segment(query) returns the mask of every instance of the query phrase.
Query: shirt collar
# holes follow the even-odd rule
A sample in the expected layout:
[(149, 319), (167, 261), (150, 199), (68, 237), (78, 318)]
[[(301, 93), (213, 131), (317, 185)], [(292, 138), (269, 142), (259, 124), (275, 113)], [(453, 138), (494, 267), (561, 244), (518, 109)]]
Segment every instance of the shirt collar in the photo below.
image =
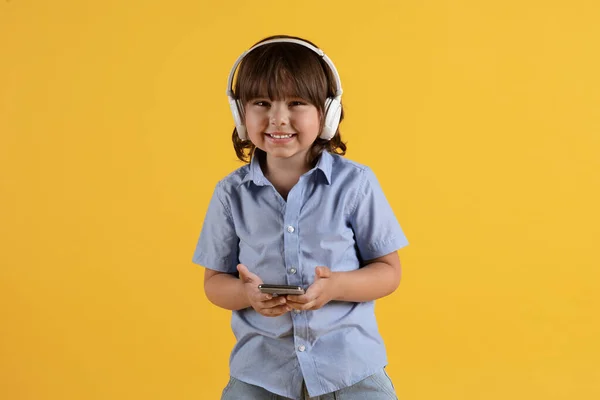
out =
[(259, 151), (255, 150), (253, 153), (250, 164), (249, 164), (246, 175), (241, 182), (241, 184), (251, 181), (255, 184), (259, 186), (264, 186), (268, 184), (268, 181), (264, 175), (260, 166)]
[(327, 184), (330, 185), (331, 183), (331, 177), (333, 162), (334, 158), (328, 151), (323, 151), (317, 163), (316, 168), (321, 170), (323, 174), (327, 181)]
[[(259, 186), (264, 186), (270, 184), (264, 175), (260, 166), (259, 151), (255, 151), (251, 159), (246, 175), (240, 183), (243, 184), (250, 181)], [(328, 151), (323, 151), (320, 156), (316, 166), (306, 174), (312, 173), (316, 169), (320, 170), (326, 179), (328, 185), (331, 185), (331, 174), (333, 162), (333, 157)]]

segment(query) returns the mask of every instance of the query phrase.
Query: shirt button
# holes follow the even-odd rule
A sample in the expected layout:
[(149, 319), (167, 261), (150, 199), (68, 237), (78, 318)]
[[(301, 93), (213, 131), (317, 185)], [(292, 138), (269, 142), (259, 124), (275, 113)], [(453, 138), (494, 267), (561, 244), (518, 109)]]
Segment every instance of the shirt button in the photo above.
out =
[(300, 345), (298, 348), (298, 349), (300, 352), (304, 352), (306, 348), (304, 345)]
[(292, 311), (296, 314), (299, 314), (303, 311), (296, 309), (295, 309)]
[(296, 269), (292, 267), (292, 268), (289, 269), (289, 273), (291, 274), (295, 274), (297, 271)]
[(294, 227), (290, 225), (290, 226), (287, 227), (287, 231), (290, 233), (293, 233), (295, 231)]

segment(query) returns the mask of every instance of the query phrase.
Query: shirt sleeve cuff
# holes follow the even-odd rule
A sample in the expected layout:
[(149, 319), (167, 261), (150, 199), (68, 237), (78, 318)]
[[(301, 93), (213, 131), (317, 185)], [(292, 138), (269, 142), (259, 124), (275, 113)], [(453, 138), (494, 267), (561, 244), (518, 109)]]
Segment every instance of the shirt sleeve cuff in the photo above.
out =
[(368, 246), (368, 250), (364, 254), (360, 254), (364, 260), (371, 260), (389, 254), (402, 248), (409, 244), (404, 234), (399, 236), (395, 236), (379, 242)]
[(199, 252), (193, 256), (192, 262), (199, 265), (209, 269), (221, 272), (228, 273), (233, 273), (237, 272), (237, 263), (233, 262), (230, 258), (220, 259), (215, 258), (201, 252)]

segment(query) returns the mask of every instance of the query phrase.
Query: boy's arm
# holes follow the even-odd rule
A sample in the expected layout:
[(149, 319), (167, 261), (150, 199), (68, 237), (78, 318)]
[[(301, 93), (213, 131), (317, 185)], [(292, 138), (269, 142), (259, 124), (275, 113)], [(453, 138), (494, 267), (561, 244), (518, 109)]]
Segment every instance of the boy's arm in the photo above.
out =
[(220, 272), (206, 268), (204, 276), (204, 288), (207, 298), (214, 304), (220, 307), (230, 310), (240, 310), (251, 306), (244, 289), (244, 284), (242, 280), (231, 274)]
[(397, 252), (396, 251), (384, 256), (368, 261), (366, 265), (354, 271), (340, 272), (332, 272), (331, 276), (333, 287), (333, 300), (353, 302), (362, 302), (371, 301), (388, 295), (394, 292), (399, 285), (401, 277), (401, 263)]

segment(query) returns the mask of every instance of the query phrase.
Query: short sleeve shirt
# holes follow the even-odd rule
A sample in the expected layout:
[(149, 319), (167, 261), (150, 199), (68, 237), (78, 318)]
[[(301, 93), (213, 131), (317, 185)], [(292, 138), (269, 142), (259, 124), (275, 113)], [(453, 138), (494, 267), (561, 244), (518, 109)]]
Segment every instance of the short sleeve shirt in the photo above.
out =
[[(308, 288), (314, 280), (316, 266), (328, 266), (333, 272), (357, 270), (368, 261), (391, 253), (407, 245), (407, 240), (373, 172), (367, 167), (337, 155), (323, 151), (316, 166), (301, 177), (284, 200), (263, 174), (257, 157), (219, 182), (213, 194), (193, 257), (193, 262), (216, 271), (235, 274), (238, 262), (243, 264), (266, 283), (296, 285)], [(373, 301), (362, 303), (334, 301), (317, 310), (287, 313), (278, 317), (265, 317), (250, 308), (232, 312), (231, 323), (236, 342), (230, 358), (230, 375), (242, 381), (259, 386), (284, 397), (300, 400), (303, 380), (310, 395), (317, 396), (350, 386), (374, 373), (387, 364), (385, 348), (376, 323)]]

